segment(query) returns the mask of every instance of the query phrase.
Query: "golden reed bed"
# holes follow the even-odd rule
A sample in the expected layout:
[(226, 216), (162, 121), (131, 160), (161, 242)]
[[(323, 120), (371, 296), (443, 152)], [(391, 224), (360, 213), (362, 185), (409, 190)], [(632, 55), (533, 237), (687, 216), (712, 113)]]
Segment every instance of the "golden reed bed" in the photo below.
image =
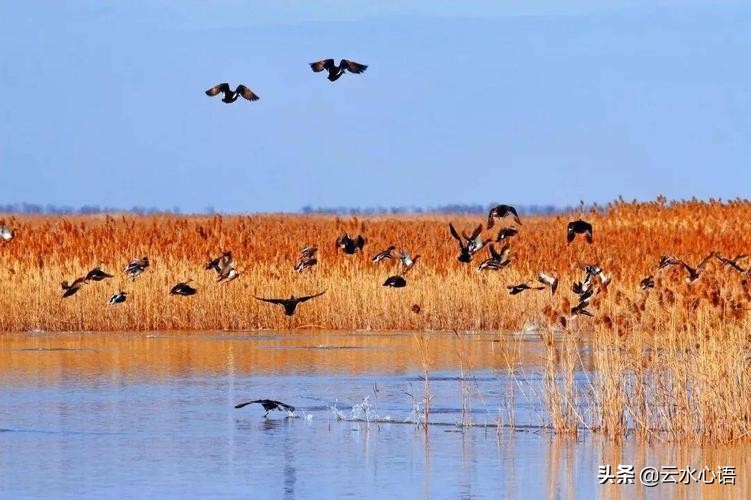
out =
[[(749, 280), (714, 261), (696, 284), (685, 285), (682, 269), (654, 272), (660, 255), (674, 254), (694, 264), (712, 249), (731, 256), (751, 250), (751, 203), (741, 202), (727, 204), (690, 202), (673, 204), (612, 204), (606, 212), (583, 214), (594, 225), (595, 243), (590, 246), (581, 239), (566, 245), (566, 216), (524, 218), (519, 235), (511, 239), (512, 264), (502, 271), (477, 273), (475, 268), (486, 255), (485, 249), (470, 265), (457, 262), (457, 245), (448, 233), (448, 222), (468, 230), (485, 220), (481, 217), (454, 216), (386, 217), (268, 216), (25, 216), (1, 218), (16, 230), (16, 238), (0, 247), (0, 329), (4, 331), (69, 330), (260, 329), (298, 327), (357, 330), (511, 330), (557, 318), (551, 308), (569, 315), (572, 280), (581, 280), (581, 263), (597, 263), (614, 276), (607, 295), (596, 298), (590, 307), (596, 318), (575, 321), (577, 327), (603, 326), (623, 334), (633, 328), (659, 330), (700, 320), (711, 330), (748, 320)], [(397, 263), (372, 264), (369, 257), (391, 244), (422, 256), (402, 290), (380, 286), (387, 277), (397, 271)], [(206, 260), (224, 250), (232, 250), (242, 275), (230, 284), (217, 284), (215, 273), (204, 270)], [(505, 286), (536, 278), (538, 270), (558, 274), (562, 285), (554, 298), (548, 291), (508, 295)], [(100, 261), (115, 279), (86, 285), (79, 293), (62, 301), (60, 282), (82, 276)], [(301, 305), (293, 319), (286, 318), (279, 307), (253, 300), (254, 295), (284, 297), (318, 292), (327, 289), (325, 296)], [(366, 236), (365, 253), (351, 256), (339, 252), (333, 242), (343, 231)], [(320, 263), (311, 271), (293, 272), (296, 255), (306, 245), (318, 245)], [(134, 281), (127, 280), (121, 270), (130, 259), (148, 255), (152, 265)], [(199, 293), (192, 297), (177, 297), (167, 294), (174, 284), (191, 278)], [(638, 282), (649, 273), (656, 276), (657, 288), (647, 295), (638, 290)], [(121, 288), (130, 294), (125, 305), (107, 306), (108, 297)], [(414, 304), (421, 306), (419, 315), (411, 311)], [(495, 236), (499, 224), (485, 234)]]
[[(498, 272), (475, 272), (485, 252), (470, 265), (457, 262), (457, 244), (449, 235), (448, 222), (468, 230), (485, 221), (483, 217), (420, 216), (408, 217), (240, 216), (196, 216), (6, 217), (1, 221), (16, 229), (16, 238), (0, 247), (0, 330), (5, 331), (103, 331), (321, 328), (349, 330), (483, 330), (514, 331), (527, 327), (546, 341), (548, 358), (543, 363), (547, 412), (551, 427), (564, 434), (587, 429), (618, 439), (634, 433), (648, 439), (728, 444), (751, 438), (751, 276), (712, 260), (696, 282), (687, 285), (681, 265), (656, 272), (660, 255), (675, 255), (694, 265), (714, 250), (729, 258), (751, 251), (751, 202), (658, 202), (642, 204), (613, 203), (604, 210), (582, 215), (594, 225), (594, 245), (579, 239), (567, 246), (566, 223), (579, 215), (524, 218), (519, 235), (511, 239), (512, 265)], [(570, 283), (582, 277), (581, 264), (598, 264), (614, 278), (606, 293), (597, 294), (588, 308), (595, 316), (571, 318), (570, 309), (575, 302)], [(382, 282), (397, 270), (397, 263), (374, 265), (369, 257), (391, 244), (422, 256), (403, 289), (383, 288)], [(243, 275), (229, 284), (217, 284), (215, 274), (204, 269), (207, 259), (231, 249)], [(60, 282), (82, 276), (99, 262), (117, 278), (87, 285), (73, 297), (62, 300)], [(562, 283), (555, 297), (547, 290), (510, 296), (505, 286), (534, 279), (540, 270), (557, 275)], [(253, 296), (308, 295), (326, 289), (326, 295), (300, 306), (295, 317), (287, 318), (280, 307), (256, 301)], [(341, 255), (333, 242), (344, 231), (367, 237), (364, 255)], [(306, 245), (318, 245), (320, 265), (299, 274), (292, 270), (299, 251)], [(494, 364), (514, 376), (522, 369), (512, 348), (498, 348)], [(148, 255), (152, 265), (134, 281), (127, 280), (121, 270), (130, 259)], [(425, 333), (414, 333), (425, 374), (435, 369)], [(191, 297), (169, 296), (169, 290), (176, 282), (192, 279), (199, 293)], [(108, 297), (120, 288), (130, 293), (127, 303), (108, 307)], [(638, 288), (641, 278), (653, 273), (657, 286), (646, 294)], [(592, 344), (591, 358), (582, 361), (582, 339)], [(575, 372), (591, 373), (584, 383), (574, 383)], [(425, 396), (427, 420), (430, 388), (426, 381)], [(463, 347), (456, 358), (464, 360)]]

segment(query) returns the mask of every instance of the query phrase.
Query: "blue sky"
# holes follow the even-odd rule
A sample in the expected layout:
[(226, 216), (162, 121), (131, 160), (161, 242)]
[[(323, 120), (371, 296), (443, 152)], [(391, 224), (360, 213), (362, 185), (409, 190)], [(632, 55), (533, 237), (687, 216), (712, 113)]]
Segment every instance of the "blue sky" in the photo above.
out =
[[(734, 1), (609, 1), (518, 1), (500, 2), (398, 1), (252, 2), (208, 0), (103, 2), (73, 0), (65, 2), (1, 2), (0, 9), (0, 181), (3, 203), (26, 202), (63, 205), (156, 206), (197, 212), (209, 206), (230, 212), (293, 211), (303, 206), (435, 205), (457, 203), (573, 204), (624, 198), (749, 197), (751, 180), (751, 8)], [(323, 57), (350, 58), (371, 66), (363, 76), (347, 75), (334, 84), (308, 70), (307, 63)], [(246, 84), (261, 96), (260, 102), (226, 105), (202, 92), (220, 81)]]

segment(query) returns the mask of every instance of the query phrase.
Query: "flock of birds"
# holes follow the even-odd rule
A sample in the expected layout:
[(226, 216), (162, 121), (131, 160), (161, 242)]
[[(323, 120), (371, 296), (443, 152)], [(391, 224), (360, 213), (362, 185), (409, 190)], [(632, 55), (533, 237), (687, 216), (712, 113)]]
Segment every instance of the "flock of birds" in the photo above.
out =
[[(339, 65), (336, 65), (334, 59), (325, 59), (308, 64), (314, 72), (328, 71), (327, 79), (332, 82), (336, 81), (346, 72), (357, 74), (363, 73), (369, 66), (345, 59), (341, 59)], [(222, 94), (222, 102), (229, 104), (234, 102), (240, 97), (252, 102), (259, 100), (259, 96), (245, 85), (240, 84), (233, 91), (228, 82), (220, 83), (205, 91), (206, 95), (213, 97)]]

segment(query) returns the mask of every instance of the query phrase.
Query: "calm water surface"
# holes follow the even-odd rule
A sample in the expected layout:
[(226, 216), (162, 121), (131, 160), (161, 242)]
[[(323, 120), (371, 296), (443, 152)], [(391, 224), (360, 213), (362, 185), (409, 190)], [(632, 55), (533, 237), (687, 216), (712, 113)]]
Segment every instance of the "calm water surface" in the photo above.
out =
[[(559, 438), (544, 429), (541, 383), (545, 349), (537, 339), (488, 335), (430, 334), (424, 351), (412, 334), (286, 332), (197, 333), (0, 334), (0, 497), (179, 497), (200, 495), (252, 498), (583, 498), (609, 497), (749, 498), (749, 447), (703, 449), (668, 445), (612, 444), (593, 436)], [(598, 465), (619, 463), (636, 465), (736, 466), (737, 486), (662, 485), (654, 488), (597, 485)], [(430, 364), (431, 422), (427, 432), (416, 425), (415, 401), (423, 397), (422, 359)], [(234, 410), (236, 403), (257, 398), (277, 399), (298, 407), (294, 417), (275, 411), (266, 418), (260, 405)], [(581, 345), (581, 384), (591, 377), (589, 346)], [(507, 360), (517, 367), (513, 377), (506, 371)], [(456, 425), (462, 422), (474, 424), (469, 429)]]

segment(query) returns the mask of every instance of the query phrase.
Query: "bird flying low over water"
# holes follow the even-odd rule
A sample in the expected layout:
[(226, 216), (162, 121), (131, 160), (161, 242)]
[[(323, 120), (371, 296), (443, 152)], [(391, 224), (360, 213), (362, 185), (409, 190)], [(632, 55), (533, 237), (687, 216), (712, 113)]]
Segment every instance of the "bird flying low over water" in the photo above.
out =
[(366, 242), (363, 236), (359, 234), (356, 238), (352, 238), (347, 234), (349, 233), (345, 233), (336, 239), (336, 244), (338, 248), (342, 249), (343, 252), (350, 255), (362, 250)]
[(14, 234), (13, 230), (8, 227), (9, 226), (3, 224), (0, 228), (0, 239), (5, 242), (8, 242), (14, 238)]
[(513, 206), (502, 204), (494, 207), (490, 210), (488, 214), (487, 229), (491, 229), (494, 224), (494, 218), (503, 218), (507, 216), (512, 216), (517, 224), (522, 225), (516, 210)]
[(260, 100), (258, 96), (246, 86), (241, 84), (233, 91), (230, 87), (228, 83), (221, 83), (205, 91), (206, 95), (213, 97), (223, 92), (224, 95), (221, 102), (228, 103), (233, 103), (241, 96), (247, 100), (254, 101)]
[(100, 263), (94, 268), (88, 272), (85, 278), (86, 281), (101, 281), (108, 278), (112, 278), (114, 276), (107, 273), (100, 268), (104, 264)]
[(150, 265), (148, 257), (143, 257), (140, 259), (135, 259), (130, 262), (125, 268), (123, 272), (130, 278), (133, 280), (138, 276), (144, 272), (146, 268)]
[(553, 296), (556, 292), (559, 283), (558, 278), (548, 274), (540, 272), (537, 279), (539, 282), (550, 287), (551, 289), (551, 293)]
[(395, 288), (404, 288), (407, 284), (406, 280), (403, 276), (399, 275), (396, 275), (388, 277), (382, 286), (385, 286)]
[(85, 278), (81, 277), (76, 279), (70, 284), (66, 281), (61, 281), (61, 286), (64, 291), (62, 298), (63, 299), (71, 296), (78, 292), (83, 285), (88, 284)]
[(235, 409), (239, 409), (252, 404), (260, 404), (266, 411), (264, 417), (267, 417), (268, 413), (273, 410), (293, 412), (295, 411), (295, 407), (278, 401), (266, 399), (259, 399), (242, 403), (235, 405)]
[(355, 74), (359, 74), (365, 71), (369, 66), (342, 58), (338, 66), (335, 63), (334, 59), (326, 59), (310, 63), (311, 69), (315, 72), (320, 72), (326, 70), (328, 73), (327, 79), (333, 82), (339, 78), (347, 71)]
[(537, 291), (542, 290), (546, 287), (541, 286), (537, 287), (533, 287), (526, 283), (522, 283), (520, 284), (512, 285), (507, 287), (511, 295), (515, 295), (521, 293), (526, 290), (535, 290)]
[(372, 262), (378, 263), (386, 259), (393, 259), (394, 257), (393, 253), (396, 247), (393, 245), (391, 245), (371, 258)]
[(170, 295), (191, 296), (197, 294), (197, 289), (193, 287), (188, 284), (192, 280), (187, 280), (189, 281), (179, 283), (172, 287), (170, 291)]
[(265, 298), (259, 297), (255, 297), (257, 300), (279, 305), (283, 306), (285, 315), (289, 316), (293, 316), (298, 305), (299, 304), (320, 296), (327, 292), (325, 291), (310, 296), (296, 297), (292, 294), (289, 299)]
[(112, 305), (122, 303), (126, 301), (127, 299), (127, 292), (121, 291), (118, 292), (112, 295), (108, 302), (109, 305)]
[(583, 234), (589, 244), (593, 243), (593, 228), (591, 224), (583, 220), (580, 219), (575, 221), (569, 222), (567, 228), (567, 242), (570, 244), (574, 239), (577, 234)]

